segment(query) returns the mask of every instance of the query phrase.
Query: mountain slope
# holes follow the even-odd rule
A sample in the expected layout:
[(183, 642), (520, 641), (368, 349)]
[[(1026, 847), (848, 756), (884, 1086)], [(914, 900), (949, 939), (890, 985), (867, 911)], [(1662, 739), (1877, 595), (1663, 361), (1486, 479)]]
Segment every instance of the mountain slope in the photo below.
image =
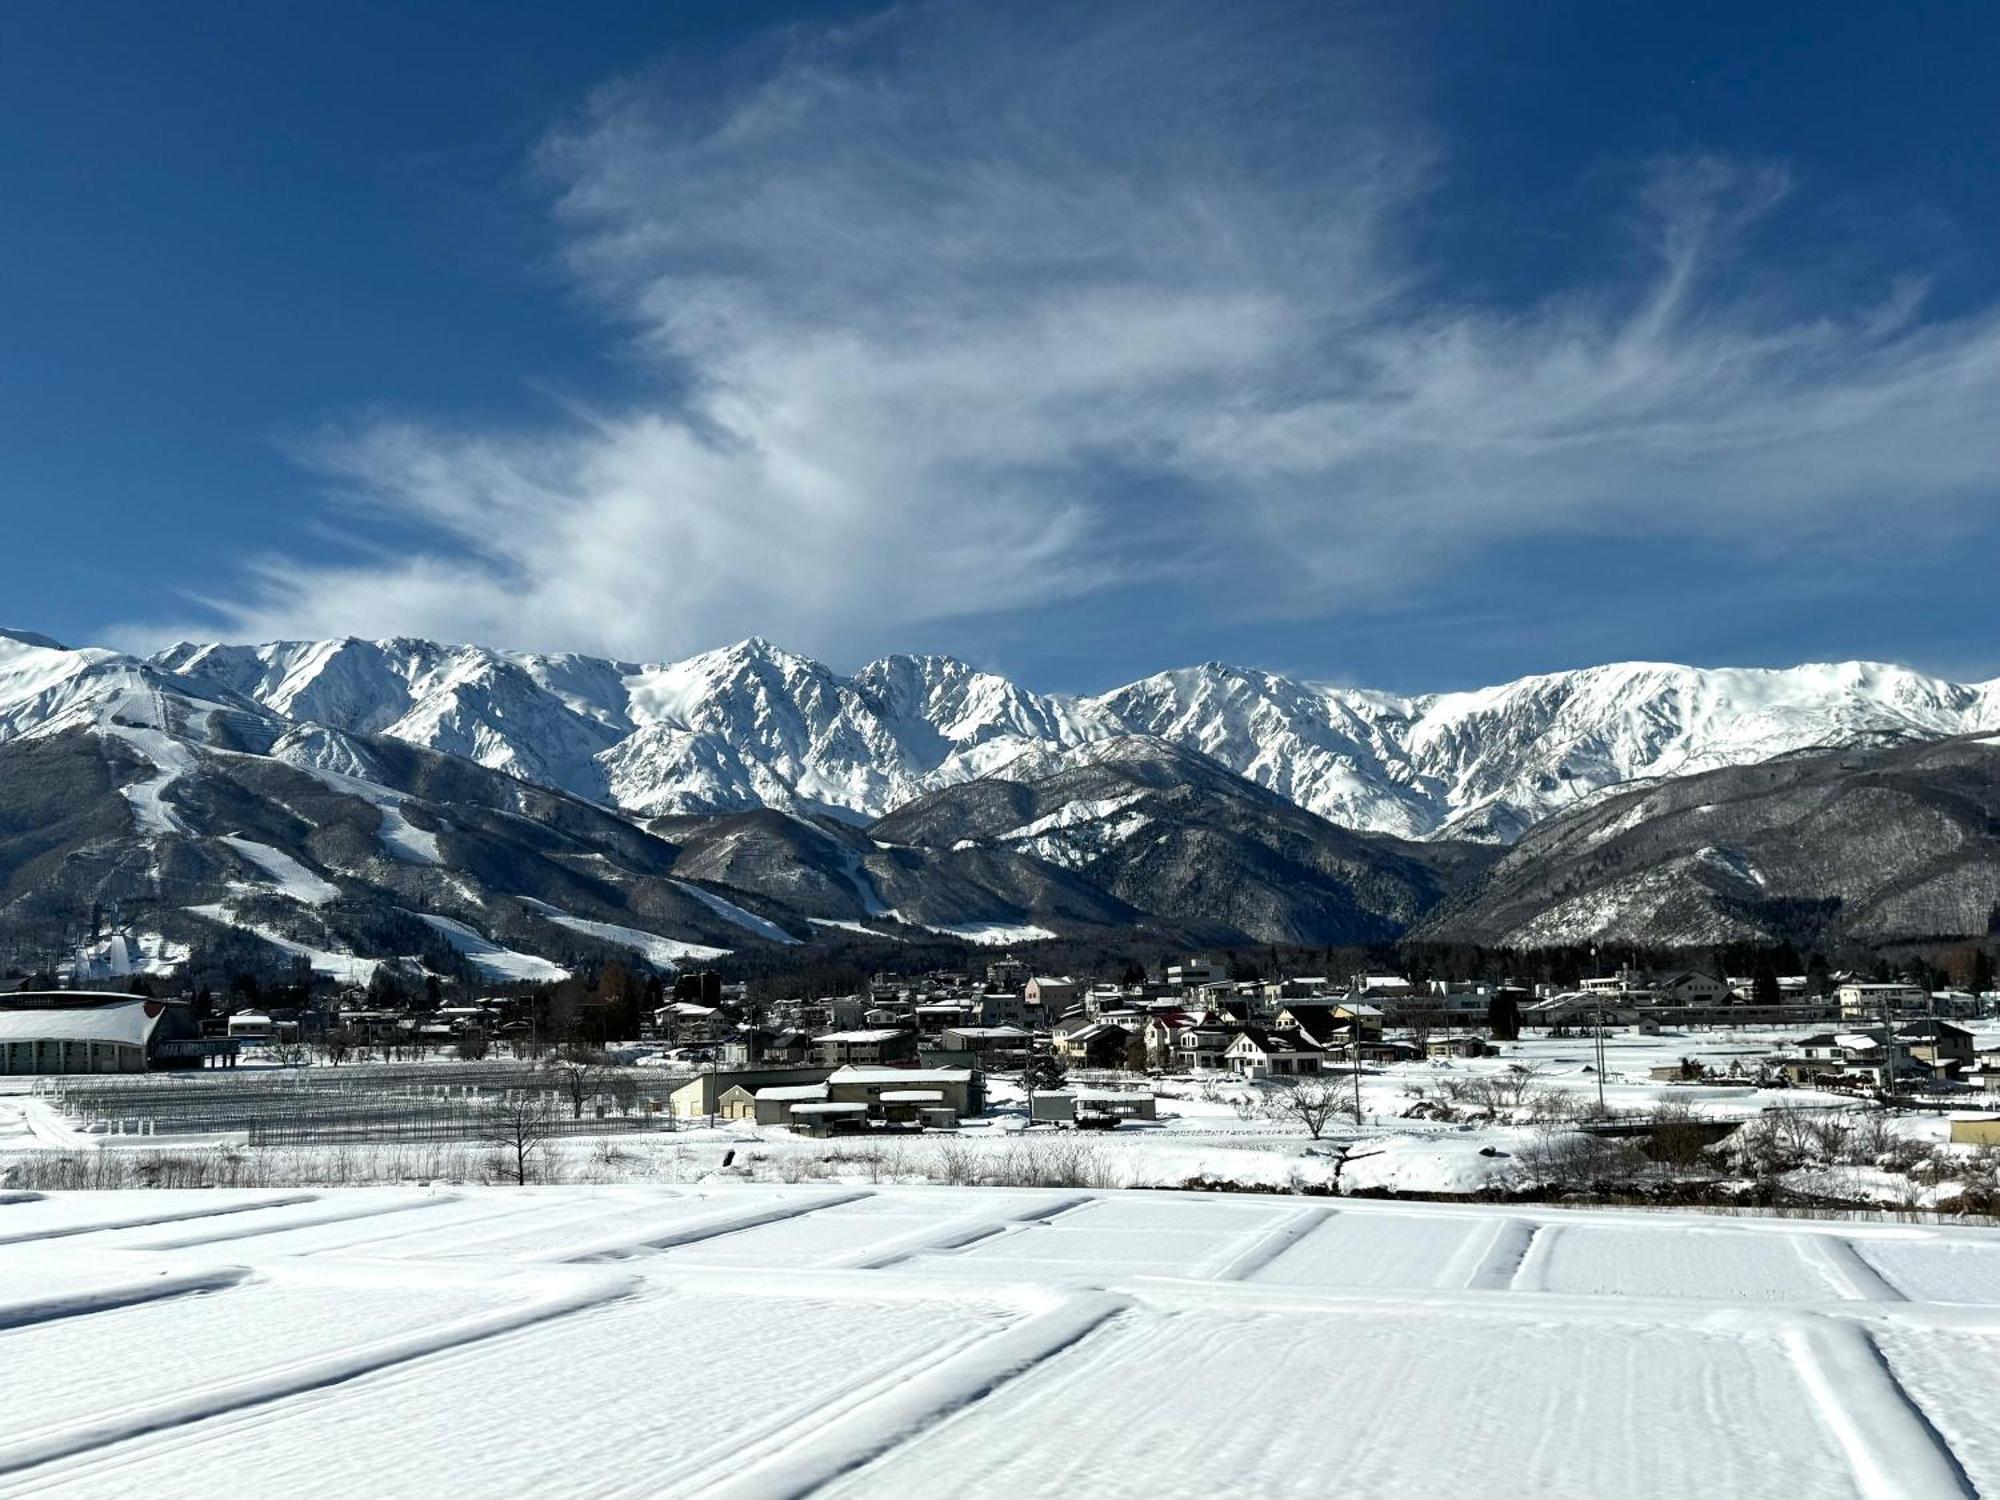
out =
[(1027, 855), (1070, 871), (1133, 906), (1184, 923), (1199, 922), (1256, 942), (1315, 944), (1380, 941), (1396, 937), (1438, 902), (1461, 877), (1465, 854), (1452, 846), (1412, 844), (1339, 828), (1184, 748), (1140, 736), (1084, 744), (1061, 758), (1068, 763), (1027, 781), (998, 777), (935, 791), (875, 824), (869, 832), (879, 840), (961, 851), (976, 849)]
[(865, 928), (894, 935), (896, 923), (961, 935), (1037, 931), (1050, 934), (1154, 925), (1150, 915), (1071, 871), (1013, 850), (977, 847), (931, 848), (885, 840), (851, 826), (761, 810), (703, 822), (682, 835), (678, 872), (754, 892), (822, 927)]
[(290, 722), (223, 687), (206, 686), (112, 652), (70, 651), (42, 638), (0, 637), (0, 940), (35, 951), (76, 936), (95, 910), (147, 934), (213, 946), (232, 929), (256, 947), (303, 956), (324, 971), (363, 978), (380, 958), (412, 958), (436, 970), (465, 958), (488, 979), (559, 977), (565, 958), (635, 951), (658, 963), (714, 955), (754, 938), (792, 940), (778, 925), (756, 933), (718, 908), (717, 895), (672, 875), (678, 849), (605, 809), (444, 754), (391, 739)]
[(1804, 946), (1988, 935), (2000, 910), (2000, 736), (1982, 735), (1916, 745), (1806, 755), (1687, 777), (1610, 798), (1536, 828), (1477, 884), (1441, 908), (1416, 934), (1419, 938), (1526, 947), (1605, 940), (1658, 944), (1790, 940)]
[(1925, 739), (2000, 727), (2000, 684), (1962, 685), (1883, 665), (1809, 666), (1780, 671), (1625, 664), (1538, 676), (1480, 691), (1412, 697), (1314, 684), (1215, 663), (1157, 675), (1093, 699), (1041, 696), (946, 657), (887, 657), (849, 677), (755, 639), (673, 664), (647, 665), (401, 641), (174, 647), (154, 664), (286, 716), (418, 743), (645, 817), (775, 808), (866, 823), (935, 788), (989, 776), (1041, 776), (1075, 745), (1139, 733), (1192, 749), (1308, 810), (1349, 827), (1410, 838), (1472, 838), (1507, 844), (1536, 823), (1618, 785), (1757, 761), (1815, 747)]

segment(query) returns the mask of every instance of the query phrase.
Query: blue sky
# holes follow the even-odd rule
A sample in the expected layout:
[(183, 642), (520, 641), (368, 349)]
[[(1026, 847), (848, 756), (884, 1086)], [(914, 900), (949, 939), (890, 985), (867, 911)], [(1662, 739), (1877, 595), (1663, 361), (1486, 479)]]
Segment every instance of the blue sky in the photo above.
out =
[(1883, 657), (1966, 678), (2000, 674), (2000, 265), (1991, 80), (2000, 69), (2000, 18), (1976, 6), (1779, 8), (1696, 3), (808, 7), (687, 3), (532, 5), (19, 5), (0, 13), (0, 492), (15, 550), (7, 622), (80, 641), (406, 633), (665, 658), (758, 633), (847, 666), (887, 649), (951, 651), (1046, 689), (1089, 689), (1209, 657), (1413, 691), (1631, 656), (1730, 664)]

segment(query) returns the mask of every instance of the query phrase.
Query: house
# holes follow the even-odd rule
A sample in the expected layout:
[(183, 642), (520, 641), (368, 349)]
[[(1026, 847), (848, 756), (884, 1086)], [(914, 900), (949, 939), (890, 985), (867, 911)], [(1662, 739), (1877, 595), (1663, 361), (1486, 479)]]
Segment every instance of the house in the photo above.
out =
[(1382, 1009), (1362, 1001), (1351, 1000), (1334, 1005), (1333, 1014), (1335, 1019), (1350, 1024), (1353, 1029), (1357, 1030), (1364, 1041), (1381, 1039), (1386, 1017)]
[(1053, 1053), (1073, 1066), (1100, 1069), (1126, 1068), (1136, 1031), (1118, 1022), (1101, 1019), (1055, 1034), (1052, 1043)]
[(255, 1043), (267, 1043), (276, 1039), (276, 1032), (273, 1020), (268, 1014), (243, 1010), (229, 1016), (227, 1022), (227, 1036), (240, 1042)]
[(1174, 1038), (1175, 1055), (1178, 1067), (1184, 1071), (1221, 1070), (1227, 1068), (1226, 1053), (1240, 1031), (1238, 1026), (1211, 1014), (1180, 1030)]
[(1354, 997), (1368, 999), (1403, 999), (1409, 997), (1416, 988), (1409, 979), (1399, 975), (1358, 973), (1351, 977), (1349, 991)]
[(1038, 976), (1030, 979), (1025, 987), (1025, 997), (1028, 1004), (1041, 1006), (1044, 1014), (1057, 1014), (1080, 999), (1083, 986), (1076, 980), (1067, 976), (1059, 977)]
[(1238, 1026), (1250, 1024), (1257, 1019), (1252, 1001), (1236, 996), (1233, 986), (1205, 987), (1194, 996), (1195, 1007), (1222, 1020), (1226, 1023)]
[[(1828, 1033), (1811, 1035), (1796, 1042), (1792, 1054), (1776, 1059), (1776, 1069), (1793, 1082), (1807, 1084), (1818, 1082), (1860, 1084), (1881, 1088), (1893, 1069), (1879, 1033), (1863, 1032)], [(1910, 1064), (1897, 1047), (1893, 1068), (1898, 1077), (1909, 1071)]]
[(857, 1029), (862, 1025), (867, 1005), (866, 999), (858, 993), (806, 1001), (800, 1005), (797, 1019), (801, 1026), (814, 1031)]
[(1929, 1068), (1935, 1078), (1954, 1078), (1975, 1066), (1976, 1054), (1973, 1032), (1950, 1021), (1927, 1019), (1906, 1023), (1896, 1029), (1896, 1041), (1910, 1059)]
[(945, 1029), (940, 1039), (940, 1049), (945, 1052), (1017, 1058), (1026, 1052), (1033, 1034), (1018, 1025), (985, 1025), (981, 1026), (956, 1026)]
[(1184, 1010), (1175, 1008), (1151, 1011), (1146, 1017), (1139, 1029), (1140, 1040), (1145, 1049), (1149, 1066), (1165, 1069), (1178, 1066), (1178, 1040), (1181, 1034), (1195, 1024), (1196, 1018)]
[(1323, 1048), (1343, 1046), (1349, 1041), (1351, 1021), (1335, 1014), (1336, 1008), (1331, 1002), (1293, 1001), (1280, 1006), (1274, 1019), (1279, 1027), (1297, 1030)]
[(1025, 1027), (1029, 1021), (1030, 1012), (1024, 995), (1019, 992), (989, 992), (976, 999), (976, 1014), (970, 1018), (974, 1024), (989, 1026), (1007, 1025)]
[(796, 1066), (813, 1061), (815, 1042), (802, 1031), (752, 1027), (726, 1042), (721, 1049), (724, 1065), (734, 1067), (752, 1067), (772, 1065)]
[(1895, 1015), (1920, 1010), (1929, 999), (1928, 992), (1918, 986), (1904, 983), (1881, 983), (1847, 982), (1839, 985), (1834, 992), (1842, 1020), (1879, 1021), (1884, 1014)]
[(1656, 977), (1650, 987), (1661, 1003), (1681, 1006), (1722, 1004), (1730, 998), (1731, 991), (1727, 981), (1699, 971), (1681, 970)]
[(823, 1067), (832, 1068), (850, 1064), (875, 1065), (901, 1061), (914, 1061), (918, 1054), (918, 1035), (915, 1031), (899, 1027), (876, 1027), (865, 1029), (829, 1033), (814, 1039), (819, 1061)]
[(1165, 976), (1168, 987), (1175, 989), (1186, 989), (1229, 980), (1227, 966), (1216, 959), (1200, 955), (1182, 958), (1167, 966)]
[(1230, 1044), (1224, 1054), (1224, 1066), (1247, 1077), (1313, 1076), (1321, 1073), (1324, 1049), (1294, 1028), (1246, 1027)]

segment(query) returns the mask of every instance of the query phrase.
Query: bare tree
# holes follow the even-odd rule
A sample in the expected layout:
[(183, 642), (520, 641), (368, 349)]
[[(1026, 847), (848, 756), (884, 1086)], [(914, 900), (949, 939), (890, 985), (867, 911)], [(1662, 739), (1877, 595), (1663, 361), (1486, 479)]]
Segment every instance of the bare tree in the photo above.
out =
[(1328, 1127), (1344, 1108), (1344, 1092), (1318, 1082), (1300, 1082), (1283, 1088), (1268, 1106), (1270, 1114), (1278, 1118), (1298, 1123), (1306, 1128), (1312, 1140), (1319, 1140)]
[(528, 1182), (530, 1164), (545, 1150), (555, 1131), (555, 1116), (549, 1097), (545, 1093), (524, 1091), (503, 1094), (485, 1107), (485, 1138), (497, 1146), (511, 1166), (517, 1186)]
[(355, 1034), (345, 1026), (326, 1031), (320, 1042), (321, 1057), (330, 1065), (337, 1066), (348, 1059), (353, 1052), (356, 1039)]
[(574, 1118), (581, 1119), (585, 1103), (600, 1093), (611, 1061), (603, 1052), (577, 1045), (564, 1045), (555, 1053), (550, 1066), (560, 1088), (571, 1104)]
[(486, 1033), (479, 1028), (469, 1028), (459, 1034), (456, 1040), (455, 1048), (458, 1058), (468, 1061), (478, 1061), (483, 1059), (489, 1054), (490, 1046)]
[(310, 1054), (306, 1045), (295, 1037), (274, 1038), (270, 1046), (271, 1057), (279, 1066), (285, 1068), (296, 1068), (305, 1066), (310, 1060)]

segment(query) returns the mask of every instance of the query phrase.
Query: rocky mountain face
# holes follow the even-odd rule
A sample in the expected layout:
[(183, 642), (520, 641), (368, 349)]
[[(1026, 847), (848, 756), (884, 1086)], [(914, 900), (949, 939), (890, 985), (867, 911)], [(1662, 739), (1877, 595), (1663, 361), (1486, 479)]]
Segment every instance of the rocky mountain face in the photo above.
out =
[(325, 972), (363, 979), (385, 958), (448, 972), (465, 965), (488, 980), (554, 978), (578, 958), (637, 954), (658, 965), (716, 956), (746, 941), (795, 940), (780, 926), (675, 870), (680, 849), (610, 810), (405, 741), (290, 721), (250, 700), (108, 652), (71, 652), (41, 638), (0, 635), (0, 944), (34, 958), (84, 937), (100, 919), (161, 951), (235, 944), (267, 963), (289, 955)]
[[(342, 972), (389, 959), (462, 964), (492, 978), (537, 977), (616, 951), (671, 965), (750, 944), (938, 933), (990, 944), (1136, 928), (1189, 942), (1334, 942), (1391, 938), (1427, 919), (1434, 930), (1535, 942), (1650, 925), (1649, 941), (1793, 928), (1833, 901), (1832, 927), (1861, 937), (1986, 921), (1977, 875), (1909, 876), (1914, 894), (1864, 893), (1860, 866), (1835, 890), (1812, 886), (1807, 866), (1861, 860), (1846, 843), (1797, 856), (1710, 839), (1681, 849), (1679, 820), (1571, 857), (1573, 832), (1638, 796), (1667, 809), (1699, 773), (1790, 776), (1808, 748), (1923, 746), (1996, 719), (2000, 692), (1868, 665), (1742, 673), (1628, 665), (1536, 678), (1483, 692), (1415, 698), (1328, 688), (1216, 665), (1165, 674), (1093, 700), (1043, 697), (944, 657), (889, 657), (847, 677), (758, 640), (665, 666), (509, 653), (415, 641), (178, 647), (149, 660), (0, 632), (0, 944), (76, 934), (95, 908), (157, 948), (228, 937)], [(1453, 894), (1526, 830), (1476, 899)], [(1855, 816), (1857, 836), (1907, 849), (1912, 836)]]
[(1031, 779), (997, 776), (932, 792), (872, 825), (871, 836), (897, 844), (1029, 856), (1074, 874), (1138, 909), (1279, 945), (1386, 941), (1398, 936), (1496, 851), (1456, 845), (1412, 843), (1340, 828), (1187, 748), (1147, 737), (1126, 736), (1079, 745)]
[[(1083, 740), (1044, 781), (963, 781), (955, 790), (974, 801), (994, 786), (1070, 831), (1067, 839), (964, 828), (939, 839), (882, 828), (763, 806), (735, 813), (644, 819), (386, 731), (452, 723), (462, 750), (497, 749), (477, 724), (512, 724), (526, 705), (548, 706), (520, 682), (576, 681), (590, 669), (467, 671), (465, 661), (414, 672), (421, 652), (366, 652), (339, 670), (224, 680), (105, 652), (71, 651), (39, 638), (0, 637), (0, 947), (37, 953), (87, 940), (101, 920), (146, 954), (222, 950), (361, 980), (383, 961), (498, 980), (548, 980), (589, 959), (632, 954), (660, 967), (712, 959), (733, 948), (866, 934), (897, 941), (940, 935), (988, 945), (1136, 929), (1166, 942), (1313, 941), (1393, 934), (1443, 893), (1444, 845), (1411, 853), (1331, 826), (1192, 752), (1147, 739)], [(871, 712), (948, 757), (967, 722), (1066, 734), (1066, 720), (965, 673), (884, 671), (870, 680)], [(1145, 794), (1153, 836), (1114, 859), (1082, 859), (1083, 801), (1103, 800), (1097, 781)], [(595, 717), (573, 706), (540, 717), (583, 736)], [(477, 680), (478, 713), (444, 714), (445, 698)], [(401, 704), (383, 674), (433, 685)], [(274, 705), (347, 719), (354, 729), (281, 713)], [(1016, 775), (1050, 753), (1039, 748), (1009, 761)], [(487, 757), (526, 771), (513, 749)], [(830, 699), (854, 691), (828, 681)]]
[(153, 664), (281, 714), (441, 750), (597, 802), (647, 816), (707, 814), (767, 807), (867, 823), (934, 789), (995, 775), (1042, 776), (1075, 745), (1138, 734), (1192, 749), (1335, 824), (1407, 838), (1511, 842), (1536, 823), (1620, 785), (1755, 762), (1813, 747), (1928, 739), (2000, 727), (2000, 683), (1960, 685), (1893, 667), (1854, 663), (1777, 671), (1624, 664), (1539, 676), (1472, 692), (1410, 697), (1309, 683), (1215, 663), (1157, 675), (1093, 699), (1039, 695), (947, 657), (895, 656), (871, 663), (849, 677), (755, 639), (673, 664), (647, 665), (393, 640), (173, 647)]
[(1614, 796), (1536, 827), (1484, 877), (1444, 905), (1414, 934), (1420, 938), (1535, 947), (1606, 940), (1653, 945), (1790, 940), (1804, 947), (1988, 935), (2000, 922), (2000, 736), (1989, 734), (1886, 748), (1853, 748), (1707, 772)]

